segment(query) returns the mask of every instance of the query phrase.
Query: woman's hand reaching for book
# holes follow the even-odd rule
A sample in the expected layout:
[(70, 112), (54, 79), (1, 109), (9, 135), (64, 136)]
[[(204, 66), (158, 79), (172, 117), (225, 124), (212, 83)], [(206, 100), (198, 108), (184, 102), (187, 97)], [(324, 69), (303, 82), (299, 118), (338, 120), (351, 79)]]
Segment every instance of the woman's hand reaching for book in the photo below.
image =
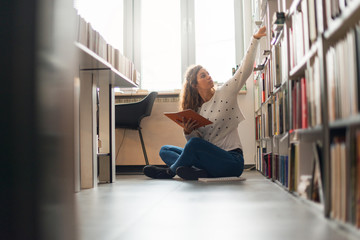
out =
[(253, 36), (254, 38), (259, 39), (262, 37), (266, 36), (266, 27), (264, 26), (260, 28), (259, 29)]
[(186, 118), (182, 118), (182, 122), (179, 123), (183, 126), (184, 130), (185, 135), (186, 134), (189, 134), (194, 130), (198, 128), (198, 124), (196, 120), (192, 120), (191, 118), (187, 120), (184, 119)]

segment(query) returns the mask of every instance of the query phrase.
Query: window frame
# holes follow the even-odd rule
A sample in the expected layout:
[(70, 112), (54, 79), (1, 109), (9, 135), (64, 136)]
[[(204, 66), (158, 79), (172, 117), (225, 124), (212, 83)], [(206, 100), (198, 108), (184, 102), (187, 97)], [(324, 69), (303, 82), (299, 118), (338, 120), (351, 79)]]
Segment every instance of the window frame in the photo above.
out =
[[(141, 73), (141, 4), (141, 0), (124, 0), (124, 55), (133, 61), (136, 69)], [(183, 82), (185, 72), (188, 66), (195, 64), (196, 60), (195, 52), (195, 1), (197, 0), (180, 0), (181, 32), (181, 82)], [(244, 56), (244, 46), (249, 41), (244, 41), (244, 23), (243, 25), (244, 14), (248, 12), (252, 12), (251, 8), (251, 4), (244, 3), (243, 0), (234, 0), (235, 42), (235, 60), (238, 65)], [(142, 79), (139, 88), (142, 89)]]

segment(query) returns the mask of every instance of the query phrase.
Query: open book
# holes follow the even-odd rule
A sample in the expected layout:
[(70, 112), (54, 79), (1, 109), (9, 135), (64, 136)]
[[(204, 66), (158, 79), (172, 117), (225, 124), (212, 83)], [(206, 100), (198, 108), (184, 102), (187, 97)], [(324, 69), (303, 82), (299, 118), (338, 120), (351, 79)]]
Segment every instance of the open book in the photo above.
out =
[(178, 112), (166, 112), (163, 114), (175, 122), (180, 126), (183, 127), (181, 124), (183, 121), (183, 117), (185, 122), (186, 121), (191, 118), (192, 120), (196, 120), (198, 124), (199, 128), (200, 127), (213, 123), (212, 122), (200, 115), (194, 111), (190, 109), (188, 109)]

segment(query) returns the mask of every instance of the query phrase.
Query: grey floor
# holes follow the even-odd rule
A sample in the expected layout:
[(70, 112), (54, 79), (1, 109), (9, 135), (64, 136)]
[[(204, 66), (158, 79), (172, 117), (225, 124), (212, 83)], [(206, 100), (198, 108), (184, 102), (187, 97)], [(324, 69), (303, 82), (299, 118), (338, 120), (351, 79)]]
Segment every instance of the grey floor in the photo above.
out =
[(153, 180), (141, 175), (118, 175), (116, 183), (99, 185), (98, 188), (85, 190), (75, 194), (77, 209), (79, 240), (123, 240), (164, 239), (168, 240), (177, 239), (189, 240), (196, 239), (238, 239), (251, 240), (261, 239), (270, 240), (274, 239), (279, 240), (297, 239), (302, 240), (325, 240), (360, 239), (358, 234), (348, 230), (324, 218), (320, 209), (293, 196), (276, 184), (270, 181), (254, 170), (243, 173), (246, 181), (206, 183), (195, 181), (184, 181), (180, 179), (170, 180)]

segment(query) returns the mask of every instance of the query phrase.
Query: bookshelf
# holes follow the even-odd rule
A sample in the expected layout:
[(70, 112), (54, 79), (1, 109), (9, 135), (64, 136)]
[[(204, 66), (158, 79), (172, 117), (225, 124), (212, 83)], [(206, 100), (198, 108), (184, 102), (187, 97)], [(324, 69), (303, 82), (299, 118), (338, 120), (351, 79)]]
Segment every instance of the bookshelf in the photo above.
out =
[(116, 167), (115, 158), (115, 108), (114, 110), (115, 98), (114, 87), (127, 88), (136, 88), (140, 80), (140, 74), (135, 68), (134, 63), (124, 56), (116, 49), (106, 42), (104, 38), (87, 22), (79, 14), (77, 17), (77, 33), (75, 45), (78, 57), (78, 73), (75, 79), (76, 99), (79, 109), (77, 116), (79, 123), (79, 134), (77, 142), (79, 148), (78, 167), (75, 178), (76, 184), (76, 191), (80, 191), (80, 189), (95, 188), (98, 183), (108, 183), (115, 182), (116, 177), (115, 173)]
[(101, 34), (92, 27), (91, 23), (87, 22), (81, 15), (77, 15), (77, 35), (75, 45), (79, 51), (80, 57), (79, 66), (80, 70), (110, 70), (113, 75), (114, 80), (112, 83), (120, 87), (137, 87), (140, 82), (140, 73), (136, 70), (133, 62), (125, 56), (117, 49), (110, 44), (103, 38)]
[(257, 170), (295, 196), (319, 208), (327, 218), (360, 237), (360, 36), (360, 0), (321, 1), (311, 0), (253, 0), (253, 18), (255, 24), (263, 23), (267, 28), (268, 36), (261, 41), (254, 71), (254, 95), (255, 107), (254, 111), (256, 146), (256, 166)]
[(75, 42), (75, 46), (77, 47), (79, 56), (79, 67), (80, 71), (95, 71), (108, 70), (111, 74), (111, 80), (109, 83), (116, 87), (128, 88), (132, 88), (137, 87), (136, 83), (131, 80), (126, 76), (113, 67), (110, 63), (106, 61), (98, 55), (82, 44), (78, 42)]

